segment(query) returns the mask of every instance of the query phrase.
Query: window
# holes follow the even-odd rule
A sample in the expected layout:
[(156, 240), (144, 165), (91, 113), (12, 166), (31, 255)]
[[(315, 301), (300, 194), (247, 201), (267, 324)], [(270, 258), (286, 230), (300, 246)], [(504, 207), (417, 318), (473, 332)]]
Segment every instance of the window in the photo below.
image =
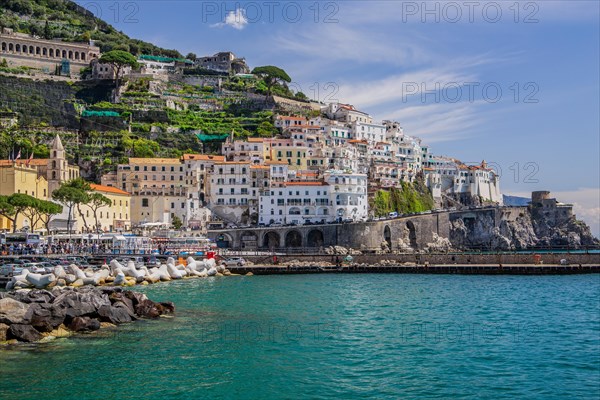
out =
[(171, 207), (173, 210), (174, 206), (174, 202), (171, 202)]
[(149, 199), (147, 198), (143, 198), (142, 201), (142, 207), (148, 207), (149, 205)]

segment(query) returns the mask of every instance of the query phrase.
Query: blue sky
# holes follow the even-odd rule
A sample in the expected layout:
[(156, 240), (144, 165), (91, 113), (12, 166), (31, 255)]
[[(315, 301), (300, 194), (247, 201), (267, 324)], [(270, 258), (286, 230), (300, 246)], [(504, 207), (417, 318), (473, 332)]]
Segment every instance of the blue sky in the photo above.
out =
[(250, 66), (276, 65), (285, 69), (293, 79), (295, 87), (314, 98), (347, 102), (374, 116), (376, 120), (391, 119), (400, 121), (406, 133), (422, 137), (436, 154), (453, 156), (468, 162), (491, 161), (502, 173), (501, 189), (505, 194), (528, 195), (532, 190), (549, 189), (560, 201), (575, 203), (577, 214), (589, 223), (597, 236), (600, 230), (600, 54), (600, 1), (499, 1), (495, 2), (349, 1), (308, 1), (282, 2), (269, 0), (249, 2), (191, 1), (79, 2), (100, 13), (101, 17), (129, 35), (186, 53), (193, 52), (200, 56), (227, 50), (245, 58)]

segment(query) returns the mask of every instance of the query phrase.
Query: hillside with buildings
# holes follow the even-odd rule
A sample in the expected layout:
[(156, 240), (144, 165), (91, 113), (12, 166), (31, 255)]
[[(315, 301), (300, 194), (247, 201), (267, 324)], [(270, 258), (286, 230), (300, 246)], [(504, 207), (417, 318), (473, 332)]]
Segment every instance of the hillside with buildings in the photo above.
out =
[[(0, 194), (21, 193), (48, 201), (55, 190), (77, 176), (96, 183), (90, 190), (112, 196), (95, 227), (86, 220), (86, 211), (67, 216), (65, 211), (53, 218), (52, 231), (64, 231), (69, 227), (78, 232), (123, 230), (152, 225), (177, 226), (202, 232), (219, 227), (299, 225), (357, 222), (425, 212), (435, 208), (453, 209), (503, 204), (498, 174), (484, 162), (468, 165), (455, 158), (439, 155), (419, 138), (404, 132), (400, 121), (380, 121), (354, 105), (336, 102), (327, 104), (312, 101), (288, 88), (291, 77), (275, 66), (251, 68), (244, 58), (227, 51), (199, 57), (192, 55), (188, 58), (150, 46), (125, 49), (132, 62), (119, 66), (103, 57), (111, 49), (85, 35), (60, 39), (39, 36), (29, 19), (29, 25), (4, 24), (0, 38), (0, 150), (3, 178), (14, 183)], [(11, 221), (4, 218), (0, 229), (43, 228), (22, 216)], [(457, 243), (476, 245), (467, 225), (453, 227)], [(67, 6), (83, 20), (78, 26), (90, 27), (92, 23), (111, 30), (81, 9)], [(3, 9), (2, 17), (27, 13), (12, 6)], [(51, 1), (28, 2), (49, 9)]]

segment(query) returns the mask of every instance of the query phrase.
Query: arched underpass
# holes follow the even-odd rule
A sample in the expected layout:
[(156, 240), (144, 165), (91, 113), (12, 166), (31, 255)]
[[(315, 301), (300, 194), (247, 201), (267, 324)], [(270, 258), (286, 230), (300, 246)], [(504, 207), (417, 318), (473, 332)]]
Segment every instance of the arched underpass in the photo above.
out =
[(418, 248), (417, 238), (416, 229), (414, 224), (411, 220), (406, 222), (406, 227), (408, 230), (408, 235), (410, 246), (415, 249)]
[(287, 233), (285, 237), (285, 246), (286, 248), (295, 247), (302, 247), (302, 236), (299, 231), (295, 230), (292, 230)]
[(387, 243), (389, 251), (390, 250), (392, 250), (392, 247), (391, 232), (390, 228), (387, 224), (384, 229), (384, 241)]
[(314, 229), (310, 231), (309, 232), (307, 236), (307, 247), (319, 247), (323, 246), (324, 242), (324, 239), (322, 231), (318, 229)]
[(273, 231), (272, 231), (265, 233), (263, 240), (263, 247), (272, 250), (280, 247), (280, 237), (278, 233)]

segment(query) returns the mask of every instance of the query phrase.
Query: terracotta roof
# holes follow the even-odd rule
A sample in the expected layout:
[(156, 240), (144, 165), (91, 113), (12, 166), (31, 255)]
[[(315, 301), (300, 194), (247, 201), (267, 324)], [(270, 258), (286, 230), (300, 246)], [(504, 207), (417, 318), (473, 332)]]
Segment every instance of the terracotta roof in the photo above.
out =
[(220, 162), (215, 162), (215, 165), (250, 165), (250, 162), (248, 161), (224, 161)]
[(102, 192), (115, 194), (124, 195), (131, 195), (127, 192), (114, 187), (96, 184), (91, 183), (90, 186), (92, 190)]
[(364, 144), (368, 144), (369, 143), (365, 140), (353, 139), (351, 140), (349, 140), (348, 143)]
[(249, 142), (263, 142), (264, 140), (264, 138), (257, 138), (251, 137), (246, 140)]
[(288, 162), (286, 161), (278, 161), (272, 160), (274, 161), (267, 162), (266, 165), (279, 164), (283, 164), (288, 165)]
[(264, 165), (253, 165), (249, 167), (252, 169), (265, 169), (269, 170), (270, 168), (268, 166)]
[(307, 119), (303, 117), (287, 116), (282, 116), (280, 115), (275, 118), (282, 120), (305, 120)]
[(129, 163), (132, 164), (180, 164), (180, 160), (176, 158), (129, 158)]
[(183, 160), (196, 160), (215, 161), (224, 161), (224, 156), (218, 155), (195, 154), (194, 154), (184, 154), (183, 156)]
[[(48, 159), (32, 159), (30, 163), (28, 164), (31, 166), (46, 166), (48, 162)], [(13, 165), (13, 161), (9, 160), (0, 160), (0, 165), (3, 166), (11, 166)], [(16, 160), (16, 164), (20, 165), (24, 165), (26, 164), (28, 160), (26, 159), (18, 159), (20, 160)]]
[(288, 182), (287, 181), (286, 186), (328, 186), (328, 183), (319, 181), (301, 181), (299, 182)]

